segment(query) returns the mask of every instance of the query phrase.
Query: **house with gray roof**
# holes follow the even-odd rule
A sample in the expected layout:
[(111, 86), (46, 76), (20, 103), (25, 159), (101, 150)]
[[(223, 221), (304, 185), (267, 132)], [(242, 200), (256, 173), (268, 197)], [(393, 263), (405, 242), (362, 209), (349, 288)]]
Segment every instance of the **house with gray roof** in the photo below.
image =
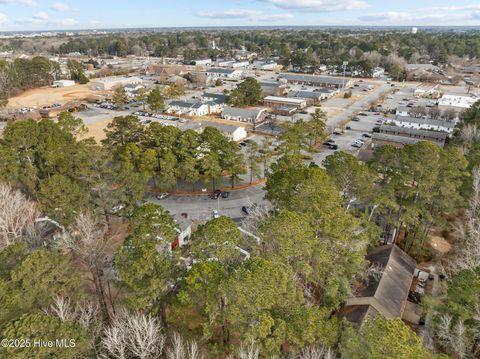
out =
[(202, 116), (206, 115), (210, 113), (210, 107), (208, 103), (204, 102), (192, 102), (176, 100), (170, 102), (167, 107), (166, 110), (167, 113), (171, 113), (190, 116)]
[(235, 107), (230, 107), (226, 106), (222, 112), (222, 118), (229, 120), (239, 121), (246, 122), (254, 124), (258, 124), (262, 123), (265, 119), (266, 113), (266, 108), (260, 107), (241, 108)]
[(238, 126), (221, 123), (210, 121), (203, 121), (199, 122), (197, 121), (193, 122), (193, 121), (180, 126), (179, 128), (183, 131), (189, 130), (190, 129), (195, 131), (201, 135), (206, 127), (213, 127), (219, 130), (220, 134), (221, 133), (230, 140), (235, 141), (241, 141), (247, 137), (247, 132), (243, 126)]
[(412, 285), (416, 267), (416, 261), (394, 244), (379, 246), (366, 256), (366, 260), (370, 263), (371, 268), (376, 268), (356, 290), (355, 295), (347, 300), (340, 313), (341, 316), (361, 326), (366, 319), (373, 316), (380, 315), (387, 319), (400, 318), (405, 319), (406, 317), (410, 318), (408, 297)]

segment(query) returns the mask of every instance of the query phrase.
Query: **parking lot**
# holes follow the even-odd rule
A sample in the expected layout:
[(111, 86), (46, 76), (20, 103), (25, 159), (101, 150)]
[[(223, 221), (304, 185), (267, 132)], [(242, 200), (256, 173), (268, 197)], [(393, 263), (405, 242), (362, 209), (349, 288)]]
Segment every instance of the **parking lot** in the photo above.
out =
[(352, 146), (355, 140), (363, 139), (365, 142), (362, 148), (368, 147), (371, 143), (370, 139), (362, 136), (364, 134), (371, 134), (374, 127), (379, 126), (379, 121), (383, 120), (383, 114), (374, 115), (376, 114), (373, 112), (361, 112), (367, 115), (365, 116), (357, 116), (359, 121), (350, 121), (341, 135), (332, 134), (328, 139), (335, 141), (334, 143), (339, 146), (337, 150), (330, 149), (323, 145), (320, 153), (314, 155), (314, 162), (319, 165), (321, 165), (323, 161), (327, 156), (332, 154), (336, 151), (343, 151), (351, 154), (356, 155), (360, 149)]

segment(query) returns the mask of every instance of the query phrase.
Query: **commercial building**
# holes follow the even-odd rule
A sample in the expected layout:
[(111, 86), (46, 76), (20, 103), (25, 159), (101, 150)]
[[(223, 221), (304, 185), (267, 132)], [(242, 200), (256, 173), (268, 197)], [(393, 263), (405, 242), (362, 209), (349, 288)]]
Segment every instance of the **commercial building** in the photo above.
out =
[(397, 126), (409, 128), (425, 130), (442, 131), (451, 134), (454, 132), (455, 122), (441, 120), (437, 120), (421, 118), (417, 118), (406, 116), (396, 116), (391, 118), (388, 118), (387, 123), (391, 123)]
[(286, 84), (283, 83), (278, 81), (261, 81), (260, 84), (262, 91), (265, 96), (281, 96), (286, 94), (287, 92), (287, 88)]
[(68, 87), (73, 86), (75, 85), (75, 81), (71, 80), (57, 80), (53, 82), (53, 87)]
[(253, 67), (258, 70), (271, 71), (273, 71), (279, 68), (279, 67), (278, 63), (274, 61), (256, 60), (254, 61), (253, 62)]
[(372, 71), (372, 77), (375, 78), (379, 78), (385, 75), (385, 69), (381, 67), (375, 67)]
[(240, 79), (243, 75), (243, 71), (236, 69), (216, 68), (212, 68), (208, 70), (207, 70), (206, 74), (208, 78), (213, 79)]
[(402, 127), (397, 126), (381, 125), (378, 133), (373, 133), (372, 138), (372, 143), (374, 148), (388, 144), (398, 147), (402, 147), (407, 144), (415, 144), (421, 141), (428, 141), (434, 143), (443, 148), (448, 135), (446, 132), (442, 132)]
[(422, 83), (415, 88), (414, 92), (414, 96), (417, 97), (427, 97), (436, 98), (440, 97), (441, 93), (438, 84), (436, 84)]
[(105, 78), (101, 78), (90, 81), (90, 86), (92, 90), (103, 91), (108, 91), (113, 89), (117, 87), (123, 87), (127, 85), (133, 85), (142, 84), (143, 81), (137, 77), (107, 77)]
[(438, 102), (438, 108), (441, 110), (452, 109), (458, 112), (462, 111), (471, 107), (479, 98), (466, 96), (448, 95), (443, 95)]
[(199, 66), (207, 66), (212, 64), (212, 60), (210, 59), (198, 59), (193, 61), (193, 64)]
[(288, 83), (292, 83), (301, 84), (319, 87), (330, 87), (342, 89), (345, 88), (345, 89), (353, 87), (353, 80), (348, 78), (339, 77), (311, 75), (299, 74), (283, 73), (279, 75), (279, 79), (282, 79)]
[(290, 115), (301, 109), (305, 108), (307, 105), (307, 100), (298, 98), (291, 98), (272, 96), (265, 97), (263, 102), (264, 106), (271, 108), (273, 112), (282, 115)]

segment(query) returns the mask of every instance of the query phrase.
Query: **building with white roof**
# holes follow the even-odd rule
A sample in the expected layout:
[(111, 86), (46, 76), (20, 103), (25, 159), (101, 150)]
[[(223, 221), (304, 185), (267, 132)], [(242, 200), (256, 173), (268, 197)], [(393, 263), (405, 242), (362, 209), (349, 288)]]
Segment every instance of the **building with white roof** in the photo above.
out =
[(464, 96), (450, 95), (444, 95), (439, 99), (438, 104), (439, 109), (443, 110), (448, 109), (453, 109), (458, 112), (469, 108), (479, 99), (475, 97)]
[(106, 77), (104, 78), (99, 78), (91, 81), (90, 86), (92, 90), (103, 91), (108, 91), (113, 89), (119, 86), (123, 87), (127, 85), (136, 84), (142, 84), (143, 80), (138, 77)]

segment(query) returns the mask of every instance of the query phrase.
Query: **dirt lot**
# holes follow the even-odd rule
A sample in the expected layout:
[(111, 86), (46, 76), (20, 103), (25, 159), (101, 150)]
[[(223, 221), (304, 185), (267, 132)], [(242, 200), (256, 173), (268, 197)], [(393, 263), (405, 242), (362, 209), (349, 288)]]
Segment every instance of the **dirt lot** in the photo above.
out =
[(55, 103), (64, 104), (73, 100), (81, 100), (93, 94), (99, 94), (90, 89), (88, 84), (84, 85), (78, 85), (62, 88), (43, 87), (26, 91), (20, 95), (9, 99), (8, 108), (34, 107), (35, 106), (39, 107)]
[(105, 134), (104, 130), (109, 123), (113, 120), (113, 118), (110, 118), (90, 124), (86, 125), (88, 132), (84, 137), (92, 137), (98, 142), (99, 142), (106, 137)]

